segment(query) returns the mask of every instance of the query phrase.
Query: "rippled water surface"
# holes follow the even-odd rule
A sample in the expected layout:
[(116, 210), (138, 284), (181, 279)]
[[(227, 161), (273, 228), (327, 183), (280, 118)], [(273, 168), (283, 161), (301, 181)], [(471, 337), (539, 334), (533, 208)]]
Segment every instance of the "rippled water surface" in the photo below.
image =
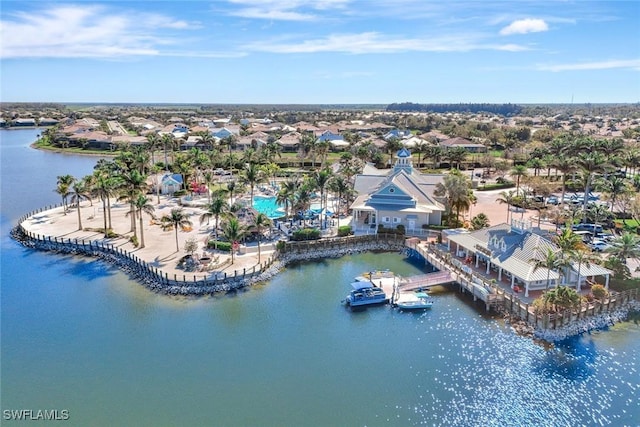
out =
[[(53, 190), (56, 175), (68, 167), (73, 174), (87, 173), (95, 160), (74, 157), (67, 159), (25, 148), (30, 131), (13, 134), (2, 131), (2, 155), (2, 409), (69, 409), (71, 420), (64, 425), (138, 425), (309, 426), (368, 425), (517, 426), (638, 425), (640, 327), (631, 321), (548, 348), (513, 334), (500, 321), (484, 315), (480, 307), (445, 288), (436, 294), (434, 309), (421, 313), (402, 313), (382, 305), (353, 313), (341, 305), (353, 277), (370, 269), (389, 268), (403, 275), (418, 274), (422, 266), (408, 262), (400, 254), (366, 254), (292, 266), (267, 284), (239, 294), (199, 299), (175, 299), (152, 294), (109, 266), (90, 259), (58, 256), (24, 249), (6, 237), (11, 224), (23, 211), (58, 200)], [(30, 169), (17, 179), (5, 173), (7, 161), (14, 170)], [(40, 156), (46, 157), (47, 168), (29, 169)], [(37, 187), (36, 195), (8, 189)]]

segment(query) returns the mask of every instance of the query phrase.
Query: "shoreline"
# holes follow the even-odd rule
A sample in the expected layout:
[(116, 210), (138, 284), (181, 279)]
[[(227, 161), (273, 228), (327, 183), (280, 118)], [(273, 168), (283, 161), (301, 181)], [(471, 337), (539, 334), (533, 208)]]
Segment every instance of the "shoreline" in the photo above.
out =
[[(408, 249), (404, 236), (390, 235), (372, 235), (330, 239), (296, 244), (274, 252), (262, 263), (230, 273), (219, 271), (198, 280), (194, 274), (193, 281), (184, 273), (181, 280), (175, 273), (172, 280), (167, 272), (142, 259), (137, 255), (103, 240), (87, 239), (59, 238), (26, 230), (22, 224), (26, 219), (44, 211), (51, 210), (51, 206), (26, 214), (11, 231), (10, 235), (15, 241), (28, 248), (65, 254), (90, 256), (115, 266), (141, 285), (155, 293), (173, 296), (187, 296), (200, 297), (232, 292), (257, 284), (267, 282), (293, 262), (309, 262), (320, 259), (338, 258), (347, 255), (365, 252), (393, 252)], [(593, 330), (601, 329), (626, 320), (630, 311), (640, 310), (640, 302), (632, 299), (624, 304), (604, 313), (593, 314), (589, 317), (576, 320), (569, 324), (551, 329), (536, 327), (520, 318), (513, 317), (508, 320), (515, 333), (534, 339), (552, 343)], [(497, 310), (505, 312), (503, 306)]]
[(16, 225), (10, 232), (11, 238), (25, 247), (46, 252), (87, 256), (102, 260), (118, 268), (140, 284), (153, 292), (168, 295), (198, 296), (211, 295), (233, 291), (270, 280), (290, 263), (299, 262), (307, 262), (318, 259), (338, 258), (346, 255), (372, 251), (392, 252), (402, 248), (403, 244), (399, 245), (384, 240), (367, 242), (359, 247), (341, 247), (315, 252), (283, 253), (277, 252), (265, 262), (259, 265), (259, 271), (255, 267), (249, 272), (245, 270), (239, 275), (235, 270), (233, 275), (225, 273), (223, 277), (218, 273), (208, 280), (181, 281), (176, 279), (169, 279), (167, 274), (156, 268), (151, 267), (144, 261), (126, 251), (108, 244), (71, 240), (43, 238), (36, 237), (25, 231), (21, 225)]
[(68, 151), (62, 148), (50, 148), (40, 147), (36, 145), (37, 141), (30, 143), (29, 146), (31, 148), (37, 150), (59, 154), (68, 155), (76, 155), (94, 157), (114, 157), (118, 154), (117, 152), (105, 151), (104, 153), (92, 152), (88, 152), (74, 151), (70, 150)]

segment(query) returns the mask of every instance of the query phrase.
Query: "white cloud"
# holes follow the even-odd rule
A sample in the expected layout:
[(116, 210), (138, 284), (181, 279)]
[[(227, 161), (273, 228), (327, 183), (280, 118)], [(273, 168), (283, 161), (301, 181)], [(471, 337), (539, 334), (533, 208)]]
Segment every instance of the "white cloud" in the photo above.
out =
[(538, 65), (536, 69), (543, 71), (561, 72), (562, 71), (593, 70), (618, 69), (629, 69), (640, 70), (640, 59), (633, 59), (629, 60), (611, 60), (595, 62), (588, 62), (567, 64), (547, 65)]
[(454, 36), (444, 36), (424, 38), (408, 38), (388, 36), (375, 32), (366, 32), (357, 34), (334, 34), (321, 38), (306, 40), (299, 42), (273, 41), (264, 41), (247, 44), (243, 48), (250, 51), (255, 51), (277, 53), (303, 53), (336, 52), (355, 54), (413, 52), (461, 52), (475, 50), (501, 50), (514, 51), (527, 50), (528, 48), (514, 44), (502, 45), (482, 44), (477, 41), (478, 36), (458, 34)]
[(229, 15), (243, 18), (273, 20), (292, 21), (311, 21), (319, 19), (321, 17), (315, 12), (339, 9), (343, 9), (352, 0), (229, 0), (229, 3), (240, 6), (239, 9), (228, 12)]
[(69, 5), (67, 6), (56, 6), (36, 12), (14, 14), (0, 22), (0, 34), (2, 41), (0, 48), (0, 57), (5, 58), (30, 57), (49, 57), (72, 58), (88, 57), (97, 58), (108, 58), (128, 56), (147, 56), (160, 54), (160, 47), (174, 44), (178, 41), (166, 34), (162, 30), (180, 30), (200, 27), (199, 23), (191, 23), (162, 15), (121, 11), (114, 12), (102, 6)]
[(522, 34), (547, 31), (548, 27), (547, 23), (541, 19), (536, 19), (528, 18), (514, 21), (508, 26), (503, 28), (500, 32), (501, 35)]

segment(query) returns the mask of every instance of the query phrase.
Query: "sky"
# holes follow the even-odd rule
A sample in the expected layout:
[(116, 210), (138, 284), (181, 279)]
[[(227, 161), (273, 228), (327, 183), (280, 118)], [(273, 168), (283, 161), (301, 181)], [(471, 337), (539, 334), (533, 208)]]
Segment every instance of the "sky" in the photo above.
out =
[(204, 103), (277, 104), (386, 104), (396, 102), (439, 103), (577, 103), (640, 102), (640, 0), (470, 1), (390, 0), (315, 0), (109, 1), (44, 1), (2, 0), (0, 4), (0, 102)]

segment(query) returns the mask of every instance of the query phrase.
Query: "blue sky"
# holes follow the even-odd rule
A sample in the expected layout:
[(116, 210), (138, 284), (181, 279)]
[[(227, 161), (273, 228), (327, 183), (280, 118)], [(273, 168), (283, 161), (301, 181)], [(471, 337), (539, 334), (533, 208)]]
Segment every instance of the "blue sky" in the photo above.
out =
[(2, 0), (0, 14), (1, 101), (215, 103), (386, 103), (410, 101), (424, 103), (492, 102), (537, 103), (640, 102), (640, 1), (484, 1), (372, 0), (253, 0), (101, 2), (81, 1), (77, 2)]

